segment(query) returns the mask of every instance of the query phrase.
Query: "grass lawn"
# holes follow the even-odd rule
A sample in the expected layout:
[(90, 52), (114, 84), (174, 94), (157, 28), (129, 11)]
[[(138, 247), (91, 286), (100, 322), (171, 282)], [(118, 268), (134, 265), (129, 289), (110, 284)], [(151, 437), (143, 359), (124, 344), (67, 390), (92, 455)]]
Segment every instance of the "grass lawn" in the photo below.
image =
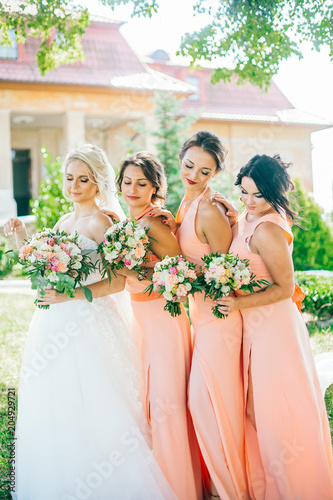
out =
[[(33, 302), (35, 298), (31, 295), (22, 295), (0, 294), (0, 387), (1, 389), (0, 398), (0, 496), (1, 500), (11, 500), (10, 493), (7, 491), (9, 483), (9, 468), (8, 466), (10, 455), (7, 444), (11, 442), (11, 435), (8, 431), (8, 407), (7, 400), (8, 388), (15, 388), (17, 397), (18, 380), (21, 361), (23, 353), (24, 343), (30, 320), (35, 309)], [(314, 322), (309, 322), (309, 327), (311, 344), (314, 354), (318, 354), (322, 352), (333, 351), (333, 328), (332, 324), (318, 327)], [(332, 440), (333, 443), (333, 383), (326, 392), (325, 400), (331, 428)]]

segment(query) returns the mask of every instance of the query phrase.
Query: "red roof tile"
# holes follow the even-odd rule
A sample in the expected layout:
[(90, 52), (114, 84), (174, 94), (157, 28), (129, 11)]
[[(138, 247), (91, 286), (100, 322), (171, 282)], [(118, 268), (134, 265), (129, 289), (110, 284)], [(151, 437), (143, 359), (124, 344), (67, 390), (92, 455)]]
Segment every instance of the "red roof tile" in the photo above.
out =
[(42, 77), (36, 65), (36, 55), (38, 43), (37, 39), (29, 38), (23, 48), (23, 56), (17, 60), (0, 59), (0, 81), (18, 81), (87, 85), (94, 86), (109, 86), (112, 77), (122, 75), (128, 75), (133, 73), (144, 72), (145, 68), (124, 39), (119, 31), (120, 24), (92, 22), (82, 39), (84, 51), (86, 58), (84, 62), (78, 62), (73, 65), (63, 65)]
[(204, 108), (205, 113), (222, 113), (266, 115), (266, 116), (275, 115), (277, 111), (284, 109), (292, 109), (293, 105), (288, 100), (273, 81), (267, 93), (254, 85), (247, 84), (241, 87), (236, 84), (236, 77), (230, 82), (226, 83), (220, 82), (213, 86), (210, 79), (212, 70), (206, 68), (192, 72), (186, 67), (160, 63), (150, 63), (149, 66), (158, 71), (162, 72), (179, 79), (185, 81), (187, 76), (194, 76), (199, 78), (200, 84), (200, 100), (196, 101), (192, 101), (188, 100), (183, 103), (183, 112), (191, 110), (190, 109), (199, 110)]

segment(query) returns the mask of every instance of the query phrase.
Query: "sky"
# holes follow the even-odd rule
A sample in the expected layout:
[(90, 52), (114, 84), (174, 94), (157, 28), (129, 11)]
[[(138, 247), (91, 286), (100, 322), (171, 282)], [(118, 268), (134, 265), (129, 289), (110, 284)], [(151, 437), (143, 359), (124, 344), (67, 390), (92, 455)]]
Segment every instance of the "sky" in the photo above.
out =
[[(97, 0), (81, 0), (81, 4), (86, 5), (92, 13), (102, 15), (127, 22), (121, 27), (121, 32), (127, 41), (139, 56), (146, 56), (158, 49), (162, 49), (169, 53), (173, 59), (180, 44), (182, 35), (199, 29), (205, 25), (208, 18), (204, 15), (193, 16), (192, 6), (195, 0), (159, 0), (160, 7), (157, 14), (150, 19), (130, 17), (132, 9), (130, 5), (117, 7), (112, 13), (110, 7), (102, 7)], [(293, 58), (282, 63), (274, 81), (292, 104), (297, 108), (328, 120), (333, 124), (333, 62), (330, 61), (328, 48), (323, 48), (320, 53), (311, 50), (309, 45), (303, 44), (303, 60)], [(314, 191), (315, 200), (328, 212), (332, 212), (333, 170), (333, 158), (331, 145), (333, 144), (333, 127), (327, 130), (312, 133), (312, 156)]]

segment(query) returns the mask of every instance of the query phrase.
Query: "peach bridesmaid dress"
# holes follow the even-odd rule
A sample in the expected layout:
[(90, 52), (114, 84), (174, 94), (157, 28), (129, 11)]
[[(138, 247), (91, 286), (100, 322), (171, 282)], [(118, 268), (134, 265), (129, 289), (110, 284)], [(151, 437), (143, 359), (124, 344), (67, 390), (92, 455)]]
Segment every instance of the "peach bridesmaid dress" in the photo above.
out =
[[(202, 454), (213, 482), (222, 500), (244, 500), (248, 499), (245, 465), (244, 436), (244, 406), (241, 364), (242, 320), (238, 311), (229, 315), (227, 319), (218, 319), (212, 313), (213, 301), (208, 298), (204, 301), (204, 293), (189, 297), (189, 308), (193, 331), (193, 355), (189, 386), (189, 406)], [(201, 243), (196, 234), (195, 225), (197, 210), (205, 191), (191, 204), (177, 232), (177, 236), (183, 255), (196, 265), (201, 265), (203, 256), (212, 252), (209, 245)]]
[[(151, 283), (145, 280), (140, 282), (135, 278), (127, 278), (126, 288), (130, 292), (134, 318), (132, 331), (142, 359), (144, 372), (144, 386), (147, 419), (151, 427), (153, 454), (161, 469), (179, 500), (202, 500), (202, 486), (199, 450), (192, 422), (187, 406), (187, 390), (190, 368), (191, 350), (190, 327), (189, 321), (183, 306), (181, 315), (174, 318), (164, 309), (165, 299), (153, 294), (143, 293), (143, 290)], [(153, 254), (149, 267), (153, 267), (158, 260)], [(148, 208), (138, 216), (137, 220), (152, 208)]]
[[(252, 394), (256, 431), (249, 418), (245, 418), (247, 463), (250, 493), (252, 500), (333, 500), (333, 461), (329, 425), (311, 350), (307, 329), (295, 302), (290, 298), (268, 306), (245, 309), (241, 311), (244, 323), (243, 347), (244, 363), (244, 388), (246, 401), (249, 384), (249, 372), (252, 382)], [(264, 216), (252, 222), (247, 221), (246, 213), (242, 215), (235, 227), (235, 235), (229, 251), (249, 260), (251, 269), (258, 279), (264, 279), (273, 281), (261, 257), (251, 252), (248, 243), (258, 225), (267, 221), (276, 224), (282, 228), (292, 251), (293, 236), (288, 221), (276, 213)]]

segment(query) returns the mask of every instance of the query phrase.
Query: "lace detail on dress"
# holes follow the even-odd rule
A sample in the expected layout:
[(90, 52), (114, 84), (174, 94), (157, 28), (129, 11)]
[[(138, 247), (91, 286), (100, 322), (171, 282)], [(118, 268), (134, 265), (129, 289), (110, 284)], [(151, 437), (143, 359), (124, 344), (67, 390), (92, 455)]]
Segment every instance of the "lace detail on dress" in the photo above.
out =
[[(94, 264), (99, 260), (99, 255), (97, 252), (97, 246), (98, 248), (97, 242), (89, 238), (85, 235), (79, 235), (79, 243), (81, 248), (86, 250), (87, 249), (91, 249), (95, 250), (88, 255)], [(101, 275), (99, 271), (97, 265), (97, 269), (90, 274), (82, 283), (83, 286), (87, 286), (97, 282), (101, 280)]]

